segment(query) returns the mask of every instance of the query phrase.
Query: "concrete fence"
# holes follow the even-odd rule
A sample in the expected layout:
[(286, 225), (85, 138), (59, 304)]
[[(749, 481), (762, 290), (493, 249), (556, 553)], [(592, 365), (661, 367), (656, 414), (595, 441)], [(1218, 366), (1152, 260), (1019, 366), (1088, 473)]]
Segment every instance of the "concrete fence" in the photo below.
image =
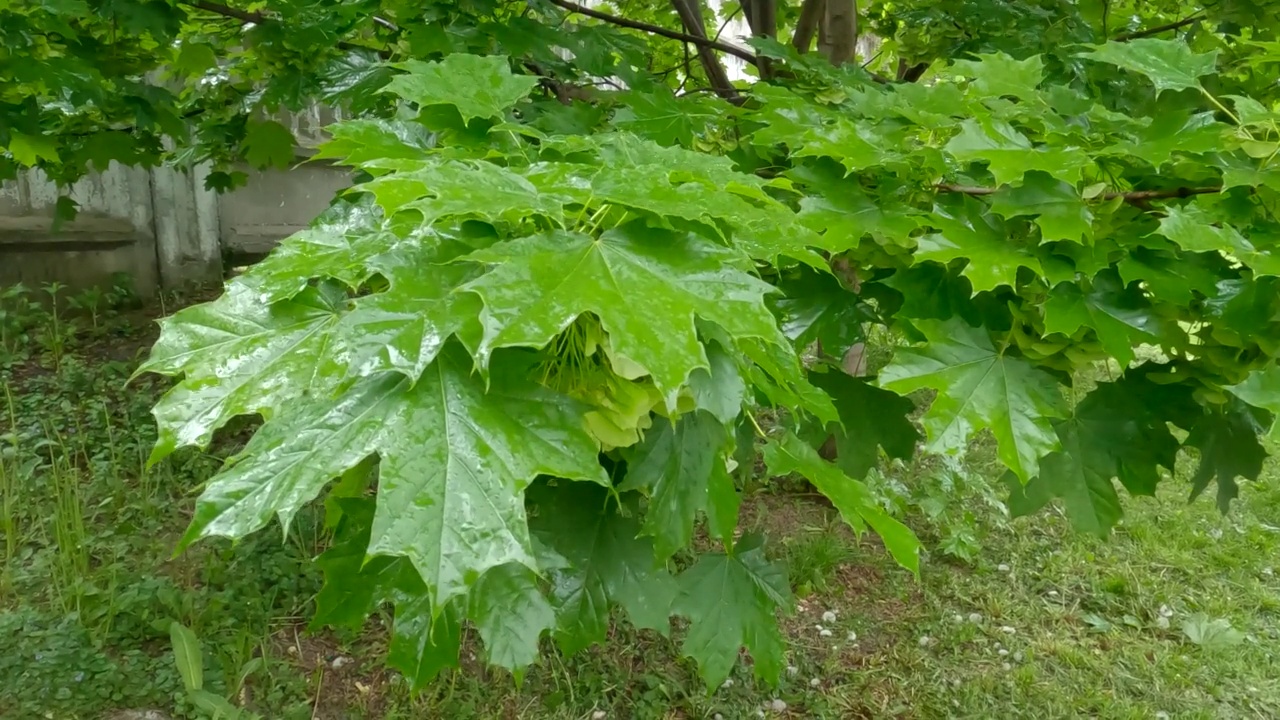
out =
[(318, 109), (284, 118), (299, 140), (298, 165), (286, 171), (250, 171), (247, 185), (223, 195), (205, 189), (206, 167), (198, 167), (189, 172), (169, 167), (146, 169), (113, 165), (103, 172), (90, 174), (65, 191), (80, 207), (77, 217), (53, 231), (53, 215), (61, 190), (38, 171), (30, 171), (0, 185), (0, 286), (21, 282), (32, 288), (53, 280), (78, 288), (107, 282), (117, 273), (127, 273), (141, 294), (221, 278), (225, 260), (264, 255), (279, 240), (302, 228), (327, 207), (336, 192), (350, 184), (349, 172), (326, 163), (306, 162), (325, 125), (335, 119), (332, 111)]

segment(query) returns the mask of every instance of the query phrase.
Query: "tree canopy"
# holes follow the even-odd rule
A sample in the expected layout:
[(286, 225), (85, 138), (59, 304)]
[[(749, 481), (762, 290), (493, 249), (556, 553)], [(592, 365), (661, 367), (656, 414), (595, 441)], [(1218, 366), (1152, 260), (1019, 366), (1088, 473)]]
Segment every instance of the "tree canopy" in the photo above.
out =
[[(0, 177), (35, 167), (62, 184), (109, 164), (213, 164), (209, 185), (224, 190), (244, 182), (244, 167), (286, 167), (295, 162), (294, 139), (278, 115), (323, 103), (343, 113), (316, 156), (351, 168), (359, 181), (323, 215), (227, 286), (222, 297), (171, 316), (143, 370), (177, 378), (154, 412), (161, 432), (153, 461), (185, 446), (205, 446), (231, 418), (260, 414), (265, 424), (204, 491), (185, 540), (249, 534), (323, 496), (338, 519), (316, 622), (355, 625), (384, 602), (396, 606), (389, 661), (419, 686), (457, 662), (462, 623), (476, 627), (490, 662), (517, 671), (535, 660), (544, 633), (567, 653), (604, 641), (614, 607), (636, 625), (668, 632), (672, 615), (686, 618), (683, 646), (712, 687), (725, 679), (745, 645), (761, 678), (775, 680), (785, 665), (775, 614), (791, 604), (785, 572), (765, 555), (765, 538), (738, 533), (739, 481), (760, 450), (769, 473), (805, 476), (855, 529), (874, 531), (904, 568), (918, 569), (920, 544), (863, 480), (882, 457), (964, 453), (979, 432), (993, 437), (1016, 514), (1059, 502), (1078, 528), (1104, 535), (1122, 518), (1120, 493), (1150, 495), (1187, 449), (1192, 498), (1212, 485), (1223, 510), (1261, 467), (1280, 404), (1280, 169), (1279, 3), (1260, 0), (1177, 2), (747, 0), (712, 8), (687, 0), (622, 0), (589, 8), (567, 0), (429, 2), (265, 0), (227, 5), (201, 0), (49, 0), (0, 6)], [(867, 368), (867, 344), (887, 331), (902, 341), (886, 365)], [(725, 37), (717, 28), (740, 14), (751, 37)], [(748, 77), (734, 79), (725, 60), (743, 61)]]

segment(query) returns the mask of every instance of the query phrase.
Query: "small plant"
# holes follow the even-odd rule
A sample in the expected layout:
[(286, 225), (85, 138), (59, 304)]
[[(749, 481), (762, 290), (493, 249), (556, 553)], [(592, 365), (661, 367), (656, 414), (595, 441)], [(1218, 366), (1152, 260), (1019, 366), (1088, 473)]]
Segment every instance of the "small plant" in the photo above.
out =
[(48, 322), (40, 330), (38, 337), (41, 347), (50, 355), (55, 371), (61, 371), (63, 360), (71, 341), (75, 337), (74, 324), (64, 322), (59, 309), (59, 294), (66, 289), (65, 285), (56, 281), (44, 285), (43, 289), (50, 299), (50, 308), (48, 316)]
[(70, 307), (85, 313), (89, 316), (91, 323), (91, 328), (96, 335), (101, 329), (100, 321), (105, 307), (107, 296), (102, 289), (95, 286), (91, 286), (68, 298), (68, 303)]
[[(174, 620), (170, 625), (170, 635), (176, 665), (184, 686), (186, 699), (199, 711), (212, 720), (260, 720), (262, 716), (237, 707), (226, 698), (205, 689), (203, 654), (200, 642), (193, 631)], [(241, 667), (235, 686), (230, 694), (236, 696), (248, 676), (252, 674), (261, 663), (261, 659), (255, 658)]]

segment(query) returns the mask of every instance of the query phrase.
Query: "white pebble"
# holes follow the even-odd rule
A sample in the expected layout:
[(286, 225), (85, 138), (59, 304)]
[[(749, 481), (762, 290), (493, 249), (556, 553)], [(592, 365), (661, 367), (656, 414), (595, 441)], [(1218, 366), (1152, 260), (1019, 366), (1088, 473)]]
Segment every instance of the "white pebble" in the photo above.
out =
[(733, 678), (726, 678), (723, 682), (721, 688), (729, 688), (733, 686), (734, 682)]
[(1170, 716), (1167, 712), (1163, 711), (1158, 711), (1155, 715), (1155, 720), (1169, 720)]
[(961, 614), (954, 614), (952, 620), (953, 618), (953, 622), (959, 623), (963, 622), (964, 618)]
[(809, 685), (815, 688), (820, 686), (821, 682), (820, 678), (815, 677), (810, 680)]
[(1010, 572), (1011, 567), (1007, 564), (1002, 563), (997, 566), (997, 571), (1004, 573)]
[(824, 630), (824, 629), (823, 625), (818, 624), (814, 626), (815, 629), (820, 632)]
[(341, 668), (346, 665), (351, 663), (352, 659), (348, 657), (339, 655), (332, 660), (331, 665), (335, 670)]
[(857, 641), (857, 636), (856, 632), (851, 630), (847, 634), (847, 641), (852, 642)]
[(798, 673), (799, 669), (795, 666), (787, 666), (786, 670), (788, 677), (795, 677)]
[(1270, 576), (1274, 576), (1274, 569), (1271, 567), (1264, 567), (1261, 571), (1263, 575)]
[(602, 710), (597, 710), (592, 713), (592, 720), (604, 720), (607, 716), (606, 712)]
[(836, 622), (837, 616), (834, 611), (829, 610), (824, 612), (822, 616), (822, 620), (826, 623), (832, 623)]
[(932, 640), (927, 636), (923, 636), (918, 639), (918, 644), (922, 647), (928, 646)]
[(1001, 657), (1009, 655), (1009, 651), (1007, 649), (1001, 648), (998, 651), (998, 655), (1003, 656)]
[(1016, 629), (1010, 626), (1002, 626), (1000, 629), (1003, 633), (1012, 635), (1016, 633)]
[(968, 614), (968, 620), (972, 623), (980, 623), (982, 620), (982, 615), (976, 612)]
[(1022, 662), (1024, 659), (1024, 655), (1021, 651), (1014, 653), (1013, 658), (1014, 662)]
[(724, 720), (724, 716), (723, 715), (719, 713), (715, 713), (713, 716), (713, 720)]
[(830, 637), (833, 635), (832, 631), (826, 629), (822, 629), (819, 633), (821, 637)]
[(1006, 662), (1002, 664), (1002, 669), (1006, 671), (1008, 671), (1012, 669), (1012, 667), (1010, 663)]
[(1168, 629), (1170, 626), (1170, 622), (1169, 618), (1161, 616), (1156, 618), (1156, 626), (1161, 629)]
[(761, 718), (765, 717), (765, 711), (762, 709), (758, 709), (756, 712), (756, 716)]
[(1055, 590), (1050, 590), (1046, 593), (1048, 597), (1058, 597), (1059, 593)]
[(774, 712), (779, 713), (785, 712), (787, 708), (787, 703), (779, 698), (774, 698), (771, 703), (771, 708)]
[(1173, 616), (1173, 610), (1166, 605), (1161, 605), (1159, 612), (1160, 617), (1169, 618)]
[(957, 687), (957, 688), (961, 686), (962, 682), (959, 678), (954, 678), (951, 683), (953, 687)]

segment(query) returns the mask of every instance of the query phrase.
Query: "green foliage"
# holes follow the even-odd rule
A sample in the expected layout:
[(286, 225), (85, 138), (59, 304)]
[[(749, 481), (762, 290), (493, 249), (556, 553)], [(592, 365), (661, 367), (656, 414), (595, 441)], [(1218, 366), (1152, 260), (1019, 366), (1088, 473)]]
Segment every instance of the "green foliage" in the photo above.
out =
[[(914, 455), (913, 403), (922, 403), (925, 451), (958, 456), (987, 433), (1011, 479), (1013, 510), (1026, 513), (1060, 497), (1077, 527), (1105, 535), (1122, 515), (1116, 479), (1132, 494), (1150, 494), (1184, 447), (1199, 455), (1191, 496), (1215, 481), (1222, 508), (1259, 472), (1276, 403), (1267, 389), (1280, 343), (1275, 102), (1274, 13), (1191, 3), (941, 2), (874, 3), (862, 10), (887, 40), (884, 62), (838, 68), (760, 37), (760, 82), (723, 86), (709, 54), (697, 70), (660, 34), (622, 30), (545, 3), (382, 3), (319, 13), (289, 0), (269, 0), (253, 8), (124, 2), (84, 21), (81, 2), (0, 10), (7, 62), (0, 117), (5, 172), (35, 165), (63, 184), (106, 162), (213, 162), (210, 184), (228, 188), (244, 177), (236, 163), (282, 167), (294, 161), (293, 139), (274, 113), (320, 101), (350, 112), (319, 154), (358, 171), (358, 182), (312, 228), (289, 239), (214, 301), (171, 316), (143, 370), (180, 378), (156, 407), (155, 463), (182, 447), (204, 447), (237, 416), (265, 419), (250, 443), (206, 486), (183, 544), (211, 535), (239, 538), (279, 518), (283, 525), (326, 490), (340, 533), (326, 556), (320, 618), (349, 624), (386, 603), (396, 607), (389, 661), (420, 687), (457, 660), (463, 625), (477, 628), (487, 660), (520, 674), (547, 633), (568, 651), (603, 640), (609, 608), (620, 605), (637, 625), (664, 629), (672, 615), (688, 620), (683, 646), (712, 686), (726, 677), (744, 645), (760, 678), (777, 680), (784, 665), (775, 614), (790, 606), (782, 571), (766, 560), (761, 538), (737, 538), (739, 494), (731, 471), (751, 459), (750, 431), (763, 436), (768, 468), (808, 479), (856, 529), (873, 528), (899, 563), (917, 568), (919, 542), (861, 481), (881, 458)], [(873, 338), (904, 338), (874, 376), (866, 359)], [(669, 7), (630, 8), (640, 27), (672, 23)], [(47, 344), (58, 364), (63, 338), (56, 314)], [(833, 463), (815, 450), (830, 437), (839, 454)]]

